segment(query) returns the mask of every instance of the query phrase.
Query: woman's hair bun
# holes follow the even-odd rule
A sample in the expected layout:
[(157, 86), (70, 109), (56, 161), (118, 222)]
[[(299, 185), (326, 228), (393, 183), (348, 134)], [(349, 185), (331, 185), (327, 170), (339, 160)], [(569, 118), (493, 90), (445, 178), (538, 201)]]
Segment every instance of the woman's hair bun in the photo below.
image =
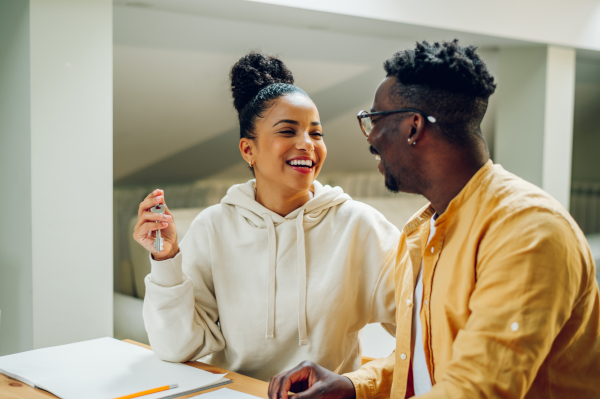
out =
[(231, 85), (231, 89), (234, 101), (234, 106), (239, 114), (245, 105), (255, 97), (261, 89), (275, 83), (279, 83), (294, 84), (294, 79), (292, 73), (280, 59), (257, 52), (251, 52), (238, 60), (233, 66), (230, 72)]

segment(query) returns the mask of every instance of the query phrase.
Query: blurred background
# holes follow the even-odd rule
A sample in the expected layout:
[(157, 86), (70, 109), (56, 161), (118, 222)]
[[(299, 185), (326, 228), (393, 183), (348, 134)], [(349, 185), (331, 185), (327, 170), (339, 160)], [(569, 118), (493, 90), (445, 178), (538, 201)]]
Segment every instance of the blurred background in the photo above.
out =
[[(229, 88), (228, 71), (236, 60), (252, 49), (278, 55), (293, 72), (297, 84), (309, 94), (319, 109), (329, 153), (319, 181), (340, 186), (350, 195), (377, 208), (398, 228), (427, 201), (420, 197), (387, 192), (355, 117), (359, 110), (370, 108), (375, 88), (384, 76), (383, 61), (399, 50), (413, 47), (416, 41), (460, 40), (461, 44), (474, 44), (499, 86), (491, 100), (482, 128), (494, 161), (552, 194), (571, 212), (587, 236), (597, 260), (600, 254), (600, 0), (550, 2), (531, 0), (494, 2), (426, 0), (418, 2), (378, 0), (366, 1), (122, 0), (58, 1), (11, 0), (0, 4), (0, 129), (5, 146), (0, 149), (0, 180), (10, 194), (6, 203), (12, 210), (8, 221), (23, 228), (0, 237), (4, 243), (0, 281), (0, 354), (108, 335), (148, 342), (140, 315), (144, 292), (143, 279), (150, 267), (146, 251), (130, 239), (139, 202), (154, 188), (164, 188), (182, 237), (199, 210), (219, 202), (231, 185), (252, 178), (238, 151), (239, 129)], [(372, 357), (386, 356), (394, 348), (394, 340), (377, 325), (364, 330), (364, 355)]]

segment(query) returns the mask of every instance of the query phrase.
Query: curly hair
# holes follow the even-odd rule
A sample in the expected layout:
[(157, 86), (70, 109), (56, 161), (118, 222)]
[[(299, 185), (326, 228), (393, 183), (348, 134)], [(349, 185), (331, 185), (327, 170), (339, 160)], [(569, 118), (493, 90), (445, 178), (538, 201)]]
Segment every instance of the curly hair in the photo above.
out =
[(308, 96), (303, 90), (294, 85), (294, 79), (292, 73), (279, 58), (253, 51), (242, 57), (234, 64), (230, 72), (231, 86), (234, 107), (237, 109), (240, 126), (240, 138), (256, 139), (255, 126), (257, 119), (263, 117), (265, 112), (272, 104), (272, 100), (290, 93), (300, 93)]
[(446, 42), (430, 44), (426, 41), (416, 43), (416, 48), (398, 52), (383, 63), (388, 77), (393, 76), (397, 80), (392, 89), (392, 95), (402, 107), (416, 108), (434, 116), (447, 139), (452, 143), (462, 144), (472, 135), (481, 135), (480, 125), (487, 108), (489, 98), (497, 87), (485, 64), (476, 52), (477, 46), (460, 46), (457, 38), (451, 42)]

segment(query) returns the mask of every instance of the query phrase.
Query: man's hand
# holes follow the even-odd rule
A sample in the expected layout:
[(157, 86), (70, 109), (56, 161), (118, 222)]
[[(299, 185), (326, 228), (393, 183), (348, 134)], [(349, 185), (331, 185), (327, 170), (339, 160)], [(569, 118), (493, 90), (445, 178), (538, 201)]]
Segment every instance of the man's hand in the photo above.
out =
[(355, 389), (353, 384), (350, 379), (332, 372), (318, 365), (308, 361), (304, 361), (294, 368), (277, 376), (271, 378), (268, 391), (270, 399), (288, 399), (288, 390), (297, 394), (292, 397), (295, 399), (355, 399)]

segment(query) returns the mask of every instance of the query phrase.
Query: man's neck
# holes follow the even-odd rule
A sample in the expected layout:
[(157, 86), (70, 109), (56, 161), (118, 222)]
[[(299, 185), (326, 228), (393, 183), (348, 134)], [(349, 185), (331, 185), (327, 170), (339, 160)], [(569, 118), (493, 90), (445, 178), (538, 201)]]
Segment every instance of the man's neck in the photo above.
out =
[(268, 209), (282, 216), (286, 216), (293, 211), (302, 206), (311, 199), (313, 195), (309, 189), (300, 191), (290, 190), (279, 185), (270, 184), (259, 179), (257, 179), (256, 186), (256, 201)]
[(430, 174), (428, 180), (428, 186), (422, 194), (430, 201), (433, 208), (438, 215), (443, 214), (452, 200), (456, 197), (485, 163), (490, 159), (486, 152), (477, 156), (472, 156), (460, 157), (463, 159), (470, 159), (471, 163), (455, 159), (447, 163), (443, 162), (436, 169), (436, 173)]

